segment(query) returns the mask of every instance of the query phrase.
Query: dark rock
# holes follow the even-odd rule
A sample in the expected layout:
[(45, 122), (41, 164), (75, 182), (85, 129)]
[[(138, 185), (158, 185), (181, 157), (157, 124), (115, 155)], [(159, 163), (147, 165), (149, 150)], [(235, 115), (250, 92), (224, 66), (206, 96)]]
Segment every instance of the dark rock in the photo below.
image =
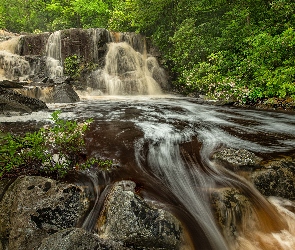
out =
[(113, 240), (119, 242), (123, 242), (124, 246), (139, 249), (179, 249), (182, 238), (182, 228), (180, 222), (168, 212), (161, 209), (152, 208), (147, 203), (134, 193), (135, 184), (131, 181), (122, 181), (115, 184), (108, 196), (101, 216), (98, 223), (98, 233), (104, 238)]
[(9, 250), (34, 249), (39, 246), (42, 240), (52, 234), (60, 230), (76, 226), (88, 210), (90, 202), (82, 188), (72, 184), (60, 183), (50, 179), (41, 177), (28, 176), (26, 177), (19, 177), (14, 183), (9, 186), (0, 203), (0, 240), (5, 249)]
[(88, 232), (83, 229), (77, 228), (71, 228), (62, 230), (54, 234), (43, 240), (41, 246), (37, 249), (40, 250), (83, 250), (122, 250), (126, 249), (121, 244), (108, 240), (103, 239), (98, 237), (99, 236)]
[(0, 87), (5, 88), (22, 88), (22, 87), (24, 83), (16, 81), (8, 80), (2, 80), (4, 81), (0, 81)]
[(251, 179), (255, 186), (263, 195), (268, 196), (276, 196), (289, 199), (290, 200), (295, 200), (295, 164), (293, 160), (282, 159), (284, 160), (269, 162), (265, 169), (258, 171), (253, 172)]
[(52, 102), (57, 103), (71, 103), (75, 102), (80, 101), (80, 99), (78, 95), (73, 89), (71, 85), (64, 83), (65, 84), (55, 86), (53, 90), (52, 96), (53, 98)]
[(43, 110), (48, 108), (44, 102), (33, 98), (27, 97), (16, 92), (11, 90), (0, 87), (0, 114), (3, 113), (10, 112), (8, 111), (29, 112)]
[(45, 56), (46, 54), (46, 47), (47, 41), (50, 35), (50, 33), (43, 33), (41, 34), (33, 34), (22, 36), (21, 36), (18, 48), (17, 54), (22, 55), (20, 56), (34, 55)]

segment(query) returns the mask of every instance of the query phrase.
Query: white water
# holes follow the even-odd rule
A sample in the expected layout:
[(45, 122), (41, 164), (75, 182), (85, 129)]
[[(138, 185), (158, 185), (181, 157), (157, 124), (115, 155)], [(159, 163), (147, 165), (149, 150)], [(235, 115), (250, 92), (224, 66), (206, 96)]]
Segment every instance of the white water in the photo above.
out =
[[(94, 78), (96, 78), (97, 86), (96, 88), (101, 89), (104, 94), (111, 95), (156, 95), (163, 94), (159, 85), (153, 78), (152, 74), (147, 65), (147, 59), (146, 55), (135, 51), (130, 45), (125, 42), (118, 43), (108, 43), (108, 51), (105, 60), (105, 66), (103, 70), (100, 69), (93, 73)], [(154, 71), (154, 67), (160, 67), (155, 64), (150, 68)]]
[(46, 56), (47, 54), (46, 64), (48, 72), (49, 77), (53, 79), (59, 77), (63, 76), (62, 56), (61, 53), (61, 31), (56, 31), (49, 36), (46, 47)]
[(30, 73), (31, 69), (30, 68), (29, 62), (24, 59), (25, 58), (16, 54), (15, 53), (15, 52), (17, 48), (19, 40), (20, 37), (16, 36), (17, 37), (13, 37), (8, 40), (1, 42), (0, 43), (0, 80), (4, 80), (6, 79), (13, 80), (17, 79), (22, 80), (26, 78)]

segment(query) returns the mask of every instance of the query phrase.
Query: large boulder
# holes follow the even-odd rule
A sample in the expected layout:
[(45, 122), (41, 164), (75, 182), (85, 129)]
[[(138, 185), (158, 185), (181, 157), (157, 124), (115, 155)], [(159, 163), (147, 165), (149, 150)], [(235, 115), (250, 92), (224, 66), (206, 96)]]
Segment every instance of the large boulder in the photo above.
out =
[(260, 193), (266, 196), (276, 196), (284, 198), (291, 200), (295, 200), (295, 161), (292, 159), (280, 159), (282, 160), (277, 160), (269, 162), (264, 168), (258, 171), (253, 172), (251, 176), (251, 180)]
[(17, 179), (9, 186), (0, 202), (0, 240), (4, 249), (9, 250), (36, 249), (40, 244), (43, 239), (60, 230), (68, 228), (75, 227), (86, 214), (90, 206), (90, 202), (86, 194), (82, 188), (72, 184), (63, 183), (47, 178), (32, 176), (25, 176)]
[(113, 240), (119, 242), (123, 242), (124, 246), (136, 249), (179, 249), (181, 244), (183, 230), (180, 223), (176, 218), (166, 211), (149, 206), (145, 201), (135, 194), (135, 183), (131, 181), (120, 181), (122, 182), (115, 183), (107, 198), (101, 215), (98, 222), (98, 232), (102, 238)]
[(0, 87), (0, 114), (3, 113), (8, 113), (6, 112), (14, 111), (24, 113), (29, 113), (35, 111), (43, 110), (48, 108), (44, 102), (40, 100), (22, 95), (12, 90)]

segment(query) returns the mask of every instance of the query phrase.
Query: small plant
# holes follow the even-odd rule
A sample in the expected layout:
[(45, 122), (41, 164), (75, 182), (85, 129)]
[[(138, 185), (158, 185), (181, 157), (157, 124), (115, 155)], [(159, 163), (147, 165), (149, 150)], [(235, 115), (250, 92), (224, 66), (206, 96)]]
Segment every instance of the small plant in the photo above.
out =
[(90, 62), (86, 62), (82, 57), (75, 54), (66, 58), (65, 57), (64, 65), (64, 69), (66, 74), (75, 79), (75, 78), (79, 78), (82, 72), (87, 71), (91, 71), (96, 69), (98, 65), (94, 63)]
[(80, 72), (79, 73), (79, 69), (81, 62), (81, 57), (77, 55), (71, 55), (73, 56), (66, 57), (64, 63), (64, 69), (66, 74), (74, 78), (78, 77)]
[(52, 126), (43, 127), (38, 132), (27, 133), (23, 136), (14, 135), (10, 133), (5, 134), (0, 132), (0, 178), (4, 176), (16, 176), (22, 174), (27, 174), (54, 175), (58, 178), (65, 177), (70, 171), (81, 170), (96, 166), (103, 169), (109, 169), (112, 165), (112, 161), (93, 158), (85, 160), (85, 146), (84, 135), (92, 122), (92, 118), (82, 123), (60, 119), (60, 111), (56, 111), (50, 116), (53, 122)]

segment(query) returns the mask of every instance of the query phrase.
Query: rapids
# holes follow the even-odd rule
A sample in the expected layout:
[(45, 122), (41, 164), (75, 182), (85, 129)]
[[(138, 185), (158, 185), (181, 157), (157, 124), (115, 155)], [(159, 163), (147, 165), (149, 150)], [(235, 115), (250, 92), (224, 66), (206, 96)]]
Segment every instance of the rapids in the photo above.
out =
[[(1, 117), (0, 129), (20, 131), (49, 121), (50, 113), (55, 110), (62, 110), (61, 118), (82, 120), (93, 117), (94, 121), (86, 137), (88, 155), (113, 159), (119, 167), (107, 177), (107, 185), (117, 180), (128, 179), (135, 181), (138, 187), (139, 193), (145, 198), (171, 211), (184, 223), (191, 241), (189, 249), (295, 249), (295, 216), (290, 207), (295, 207), (293, 202), (273, 197), (266, 199), (244, 178), (212, 161), (211, 157), (213, 153), (222, 148), (246, 149), (265, 159), (272, 158), (280, 154), (289, 155), (294, 154), (295, 138), (295, 118), (293, 114), (278, 112), (238, 109), (233, 107), (217, 106), (199, 103), (195, 99), (180, 97), (160, 96), (84, 96), (79, 103), (65, 104), (48, 104), (50, 110), (14, 117)], [(244, 212), (243, 225), (237, 229), (237, 236), (233, 238), (222, 232), (215, 219), (211, 208), (210, 193), (214, 190), (229, 187), (233, 187), (241, 191), (253, 204), (254, 214)], [(230, 210), (227, 219), (230, 220)]]

